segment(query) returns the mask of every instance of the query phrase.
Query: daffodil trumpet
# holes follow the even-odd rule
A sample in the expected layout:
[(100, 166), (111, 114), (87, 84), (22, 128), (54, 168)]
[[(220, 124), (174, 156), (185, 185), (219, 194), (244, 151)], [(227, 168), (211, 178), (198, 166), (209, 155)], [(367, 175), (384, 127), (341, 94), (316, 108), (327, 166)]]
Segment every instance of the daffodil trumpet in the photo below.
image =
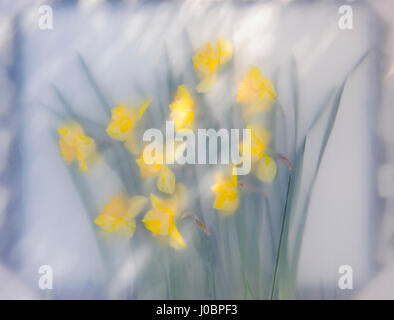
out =
[(135, 135), (135, 129), (152, 100), (148, 99), (138, 107), (130, 107), (123, 104), (120, 104), (111, 110), (111, 120), (107, 127), (106, 131), (109, 136), (114, 139), (120, 141), (124, 141), (126, 147), (130, 152), (134, 154), (138, 154), (139, 148)]
[(233, 48), (231, 42), (228, 40), (223, 38), (219, 38), (216, 43), (207, 42), (200, 50), (199, 49), (193, 57), (193, 62), (194, 68), (200, 78), (200, 81), (196, 88), (198, 92), (202, 93), (207, 92), (213, 87), (216, 82), (218, 68), (223, 65), (230, 61), (233, 55)]
[(104, 207), (100, 215), (95, 219), (95, 224), (102, 228), (103, 231), (110, 233), (118, 233), (127, 237), (131, 237), (134, 235), (136, 227), (136, 218), (148, 202), (147, 198), (143, 196), (138, 196), (128, 197), (122, 194), (118, 194), (113, 197)]

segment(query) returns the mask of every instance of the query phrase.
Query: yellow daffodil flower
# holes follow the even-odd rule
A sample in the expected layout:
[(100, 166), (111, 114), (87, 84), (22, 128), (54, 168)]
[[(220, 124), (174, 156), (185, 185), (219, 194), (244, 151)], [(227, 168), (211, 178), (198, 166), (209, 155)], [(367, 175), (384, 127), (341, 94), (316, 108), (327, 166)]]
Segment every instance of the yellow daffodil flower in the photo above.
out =
[(144, 152), (145, 147), (140, 156), (136, 161), (140, 169), (140, 173), (142, 178), (147, 178), (158, 177), (157, 181), (157, 185), (158, 189), (164, 193), (169, 194), (174, 193), (176, 183), (176, 179), (175, 175), (168, 167), (163, 164), (163, 155), (157, 151), (153, 154)]
[(160, 236), (168, 241), (170, 245), (178, 249), (186, 246), (185, 242), (178, 230), (175, 223), (175, 218), (179, 216), (180, 213), (184, 208), (186, 200), (185, 199), (186, 195), (184, 186), (180, 184), (177, 186), (177, 190), (172, 197), (164, 199), (151, 194), (152, 209), (147, 212), (142, 221), (147, 229), (156, 235)]
[(104, 231), (109, 232), (116, 232), (129, 237), (133, 236), (136, 228), (136, 223), (135, 218), (142, 210), (148, 201), (146, 197), (140, 196), (136, 196), (129, 198), (123, 195), (115, 195), (104, 208), (102, 212), (95, 221), (95, 225), (96, 224), (101, 227)]
[(92, 159), (93, 159), (96, 154), (96, 145), (94, 140), (90, 137), (85, 135), (84, 131), (81, 125), (76, 122), (71, 122), (58, 129), (60, 136), (59, 140), (59, 144), (61, 151), (62, 156), (69, 165), (73, 160), (78, 160), (79, 166), (81, 170), (86, 172), (88, 170), (87, 166), (87, 162)]
[(172, 110), (170, 116), (174, 122), (175, 126), (175, 130), (178, 132), (184, 129), (193, 129), (194, 125), (194, 102), (189, 92), (188, 88), (184, 85), (180, 85), (178, 88), (177, 93), (173, 101), (168, 107)]
[(249, 115), (253, 114), (257, 112), (269, 110), (272, 107), (276, 97), (276, 92), (273, 84), (271, 80), (263, 77), (258, 67), (252, 66), (249, 71), (249, 72), (243, 79), (238, 89), (237, 102), (246, 106), (246, 113)]
[(210, 90), (216, 82), (217, 74), (217, 70), (219, 66), (225, 64), (231, 59), (233, 54), (233, 50), (232, 45), (230, 41), (225, 39), (218, 39), (216, 46), (209, 42), (193, 56), (193, 63), (195, 71), (197, 72), (201, 80), (196, 89), (199, 92), (206, 92)]
[(246, 144), (240, 143), (240, 152), (250, 152), (252, 164), (256, 164), (254, 168), (256, 175), (261, 181), (268, 183), (272, 182), (276, 176), (277, 170), (277, 166), (275, 160), (270, 157), (267, 153), (267, 150), (269, 150), (269, 145), (271, 141), (271, 133), (262, 126), (252, 126), (248, 125), (247, 128), (251, 130), (251, 141), (250, 150), (245, 149)]
[(158, 146), (161, 148), (153, 148), (148, 150), (149, 145), (145, 146), (141, 153), (140, 157), (136, 161), (140, 169), (141, 178), (149, 178), (158, 177), (157, 181), (157, 185), (158, 189), (164, 193), (169, 194), (173, 194), (175, 190), (176, 182), (176, 178), (174, 173), (164, 163), (164, 156), (168, 164), (169, 163), (173, 164), (183, 153), (186, 147), (186, 142), (178, 141), (174, 141), (174, 154), (167, 154), (165, 149), (162, 145)]
[(125, 145), (128, 150), (134, 154), (138, 154), (138, 147), (135, 138), (134, 133), (134, 129), (139, 120), (140, 120), (146, 109), (151, 103), (151, 99), (149, 99), (139, 108), (134, 108), (126, 106), (121, 104), (111, 110), (112, 117), (110, 122), (106, 130), (108, 135), (113, 139), (121, 141), (125, 141)]
[(230, 179), (226, 179), (222, 174), (216, 176), (216, 180), (215, 185), (211, 186), (211, 190), (213, 191), (215, 199), (214, 198), (214, 203), (213, 207), (219, 211), (223, 215), (227, 216), (233, 214), (237, 209), (239, 204), (238, 187), (238, 182), (237, 175), (232, 174)]

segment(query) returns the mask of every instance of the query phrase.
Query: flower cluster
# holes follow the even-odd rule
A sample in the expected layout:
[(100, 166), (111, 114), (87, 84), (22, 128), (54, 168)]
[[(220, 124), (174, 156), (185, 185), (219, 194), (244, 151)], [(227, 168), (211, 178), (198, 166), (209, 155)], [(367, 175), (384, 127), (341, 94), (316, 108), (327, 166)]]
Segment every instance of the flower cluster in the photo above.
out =
[[(106, 128), (106, 132), (110, 138), (123, 142), (127, 150), (136, 157), (136, 162), (142, 179), (156, 179), (156, 187), (165, 195), (161, 197), (151, 193), (150, 197), (151, 207), (147, 211), (141, 221), (146, 229), (175, 248), (183, 248), (186, 244), (177, 227), (180, 215), (186, 208), (186, 189), (183, 184), (177, 182), (175, 174), (167, 163), (173, 163), (182, 153), (175, 154), (173, 159), (163, 159), (165, 152), (149, 153), (136, 137), (135, 130), (141, 123), (141, 119), (152, 101), (148, 99), (135, 108), (121, 103), (111, 110), (111, 118)], [(272, 156), (273, 152), (270, 148), (271, 133), (263, 127), (253, 124), (253, 116), (260, 112), (264, 112), (273, 107), (276, 97), (276, 92), (271, 80), (263, 77), (259, 68), (252, 65), (238, 86), (236, 100), (248, 124), (246, 128), (251, 129), (251, 144), (240, 143), (239, 148), (240, 153), (250, 153), (253, 172), (263, 183), (270, 183), (276, 178), (277, 166)], [(137, 216), (144, 210), (148, 203), (148, 197), (137, 195), (117, 194), (105, 205), (100, 215), (96, 218), (95, 224), (108, 233), (116, 232), (129, 237), (133, 236), (137, 226)], [(204, 93), (213, 89), (219, 70), (233, 58), (233, 48), (230, 40), (220, 39), (215, 43), (206, 43), (192, 58), (193, 66), (200, 80), (196, 87), (197, 93)], [(97, 154), (95, 141), (86, 135), (81, 125), (75, 122), (71, 122), (58, 129), (60, 136), (59, 143), (62, 156), (68, 164), (77, 160), (82, 171), (87, 172), (89, 163)], [(239, 185), (235, 167), (230, 167), (228, 172), (218, 172), (211, 188), (213, 195), (213, 207), (225, 216), (235, 213), (240, 203)], [(174, 121), (176, 133), (186, 130), (194, 130), (196, 118), (196, 104), (191, 91), (185, 83), (178, 86), (172, 102), (168, 106), (170, 110), (170, 118)], [(199, 219), (199, 225), (205, 226)]]

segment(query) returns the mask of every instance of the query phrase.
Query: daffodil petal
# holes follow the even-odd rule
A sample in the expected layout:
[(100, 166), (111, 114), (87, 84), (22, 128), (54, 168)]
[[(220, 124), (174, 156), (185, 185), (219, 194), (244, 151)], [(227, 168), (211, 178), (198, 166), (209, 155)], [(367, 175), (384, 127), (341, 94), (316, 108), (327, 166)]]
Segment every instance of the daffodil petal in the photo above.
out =
[(225, 216), (227, 216), (231, 215), (237, 211), (239, 204), (239, 199), (237, 198), (236, 200), (230, 201), (226, 199), (220, 206), (221, 207), (216, 207), (214, 208), (218, 209), (219, 213)]
[(96, 153), (96, 145), (94, 140), (90, 137), (85, 135), (84, 131), (81, 125), (76, 122), (71, 122), (58, 129), (60, 136), (59, 140), (59, 144), (61, 151), (62, 156), (68, 164), (76, 159), (78, 160), (79, 166), (81, 170), (86, 172), (88, 170), (87, 163), (93, 158)]
[(135, 125), (138, 118), (136, 111), (131, 108), (121, 104), (110, 111), (112, 115), (111, 120), (106, 129), (108, 135), (112, 138), (121, 141), (127, 140), (130, 136), (130, 132)]
[(160, 221), (159, 219), (155, 217), (154, 212), (153, 210), (150, 210), (145, 216), (143, 220), (141, 221), (143, 222), (145, 227), (150, 231), (155, 234), (160, 234)]
[(78, 135), (76, 138), (76, 142), (77, 158), (79, 163), (80, 169), (86, 172), (88, 170), (87, 165), (87, 159), (92, 157), (95, 152), (96, 146), (96, 145), (93, 139), (87, 136), (83, 135)]
[(186, 244), (183, 238), (178, 231), (175, 226), (174, 226), (171, 231), (170, 236), (170, 245), (176, 249), (180, 249), (186, 246)]
[(174, 215), (175, 210), (177, 209), (173, 197), (164, 199), (160, 198), (153, 194), (150, 195), (153, 209), (154, 209), (159, 212), (164, 212), (168, 214)]
[(204, 76), (210, 73), (215, 72), (219, 64), (219, 54), (217, 49), (209, 42), (205, 45), (205, 46), (198, 51), (193, 57), (193, 61), (194, 69), (200, 74)]
[(162, 158), (160, 158), (158, 154), (157, 157), (149, 155), (149, 152), (148, 154), (144, 156), (144, 151), (142, 151), (140, 156), (136, 161), (136, 162), (140, 169), (140, 173), (142, 178), (147, 178), (154, 177), (158, 175), (162, 167)]
[(275, 179), (277, 171), (277, 167), (276, 163), (273, 159), (268, 156), (264, 156), (260, 161), (257, 170), (257, 177), (262, 181), (268, 183), (270, 183)]
[(171, 216), (169, 212), (161, 211), (153, 209), (149, 210), (142, 221), (147, 229), (153, 233), (155, 234), (162, 235), (168, 235), (170, 227), (170, 220)]
[(59, 140), (59, 145), (61, 150), (61, 154), (62, 156), (68, 164), (72, 162), (77, 156), (77, 151), (75, 147), (67, 143), (67, 141), (61, 137)]
[(115, 231), (115, 228), (117, 219), (113, 217), (102, 214), (98, 216), (94, 222), (99, 226), (105, 231), (107, 232), (111, 232)]
[(225, 215), (230, 215), (236, 211), (238, 207), (239, 203), (238, 188), (238, 180), (237, 175), (233, 174), (236, 169), (236, 165), (229, 168), (229, 173), (225, 174), (232, 177), (229, 179), (224, 178), (224, 174), (216, 175), (216, 182), (211, 188), (214, 194), (214, 202), (213, 207), (218, 210), (220, 214)]
[(149, 105), (151, 104), (152, 100), (151, 98), (147, 100), (140, 108), (138, 112), (139, 119), (140, 118), (141, 118)]
[(164, 193), (169, 194), (170, 194), (174, 193), (176, 180), (174, 173), (168, 168), (165, 166), (163, 166), (162, 170), (161, 170), (157, 181), (157, 185), (158, 189)]
[(168, 106), (172, 111), (170, 115), (171, 119), (175, 122), (175, 129), (178, 133), (178, 131), (184, 129), (192, 129), (194, 125), (194, 102), (192, 97), (186, 85), (180, 85), (175, 96), (173, 102)]

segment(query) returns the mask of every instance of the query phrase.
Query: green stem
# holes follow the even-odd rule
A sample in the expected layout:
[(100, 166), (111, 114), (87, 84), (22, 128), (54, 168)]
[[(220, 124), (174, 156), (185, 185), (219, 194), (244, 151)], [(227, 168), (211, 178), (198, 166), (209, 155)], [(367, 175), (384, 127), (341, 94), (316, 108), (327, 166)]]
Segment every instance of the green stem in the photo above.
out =
[(283, 216), (281, 227), (279, 243), (278, 245), (274, 271), (273, 280), (271, 291), (271, 296), (270, 298), (272, 301), (274, 294), (276, 282), (276, 279), (278, 268), (281, 250), (282, 245), (282, 241), (284, 233), (285, 226), (287, 213), (289, 194), (292, 177), (291, 173), (289, 176), (288, 183), (286, 199)]

